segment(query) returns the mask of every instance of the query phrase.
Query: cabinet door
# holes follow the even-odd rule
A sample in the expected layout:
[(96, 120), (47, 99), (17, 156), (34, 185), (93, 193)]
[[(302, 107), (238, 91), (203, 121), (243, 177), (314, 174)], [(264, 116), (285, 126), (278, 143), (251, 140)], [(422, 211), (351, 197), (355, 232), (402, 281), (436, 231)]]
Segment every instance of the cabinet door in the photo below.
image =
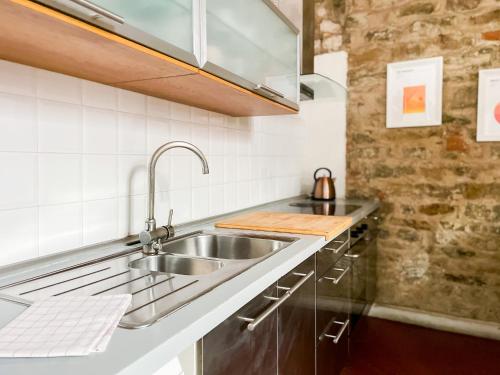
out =
[[(352, 307), (351, 328), (354, 328), (360, 318), (363, 314), (367, 305), (367, 291), (366, 287), (367, 281), (367, 268), (368, 264), (367, 253), (368, 252), (364, 251), (359, 253), (351, 253), (356, 255), (356, 257), (351, 259), (351, 265), (353, 272), (353, 280), (351, 293)], [(359, 248), (355, 250), (360, 250)]]
[[(326, 337), (318, 341), (317, 348), (317, 375), (337, 375), (342, 373), (342, 371), (346, 364), (348, 359), (348, 334), (342, 334), (337, 342), (336, 342), (331, 338)], [(342, 326), (333, 323), (329, 334), (336, 335), (340, 335), (340, 330)], [(343, 321), (348, 318), (344, 316), (339, 316), (339, 321)]]
[(231, 374), (254, 375), (276, 375), (277, 371), (277, 310), (257, 325), (253, 331), (247, 330), (248, 322), (241, 318), (252, 318), (257, 316), (274, 302), (266, 297), (276, 297), (276, 285), (274, 285), (247, 304), (237, 312), (218, 326), (204, 337), (202, 342), (203, 362), (203, 375), (226, 375)]
[(199, 0), (150, 0), (146, 1), (128, 0), (42, 0), (42, 2), (71, 14), (77, 17), (151, 48), (199, 67), (200, 39)]
[[(315, 278), (312, 274), (303, 284), (278, 308), (278, 374), (283, 375), (299, 375), (314, 374), (315, 368)], [(292, 287), (295, 283), (315, 269), (315, 261), (313, 256), (308, 259), (285, 276), (278, 281), (278, 288), (284, 289)]]
[(348, 326), (350, 322), (350, 313), (351, 309), (350, 296), (351, 281), (352, 277), (351, 266), (349, 260), (343, 257), (334, 264), (335, 265), (318, 278), (316, 286), (316, 306), (317, 310), (316, 319), (317, 328), (316, 332), (317, 336), (317, 375), (330, 375), (339, 374), (347, 361), (348, 349)]
[(206, 62), (203, 69), (246, 88), (256, 91), (275, 100), (290, 105), (298, 102), (298, 78), (299, 72), (298, 45), (298, 31), (281, 13), (276, 7), (265, 0), (206, 0), (205, 8), (206, 46)]

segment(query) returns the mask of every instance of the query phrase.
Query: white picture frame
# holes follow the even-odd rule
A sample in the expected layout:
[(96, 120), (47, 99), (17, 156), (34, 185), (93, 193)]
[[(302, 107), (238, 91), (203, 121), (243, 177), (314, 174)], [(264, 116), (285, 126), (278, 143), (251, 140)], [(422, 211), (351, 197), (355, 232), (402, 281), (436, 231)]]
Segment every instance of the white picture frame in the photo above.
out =
[(478, 142), (483, 142), (500, 141), (500, 68), (493, 69), (481, 70), (479, 72), (477, 120), (477, 136), (476, 138)]
[(418, 127), (431, 126), (438, 126), (442, 124), (442, 98), (443, 76), (443, 57), (435, 57), (423, 59), (392, 63), (387, 65), (387, 92), (386, 115), (386, 128), (393, 128)]

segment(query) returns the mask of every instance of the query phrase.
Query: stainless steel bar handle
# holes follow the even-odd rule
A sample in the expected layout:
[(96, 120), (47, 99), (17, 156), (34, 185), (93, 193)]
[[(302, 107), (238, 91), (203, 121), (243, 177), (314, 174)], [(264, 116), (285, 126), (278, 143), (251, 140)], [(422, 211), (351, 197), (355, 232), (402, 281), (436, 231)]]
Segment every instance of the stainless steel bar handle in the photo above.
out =
[(87, 0), (69, 0), (74, 3), (94, 12), (98, 14), (116, 22), (122, 24), (125, 22), (123, 17), (120, 16)]
[(349, 258), (356, 259), (362, 256), (367, 250), (367, 248), (364, 248), (363, 251), (362, 251), (358, 253), (348, 253), (344, 254), (344, 256)]
[(285, 95), (278, 91), (264, 84), (258, 84), (256, 87), (257, 90), (260, 90), (265, 91), (269, 93), (274, 96), (280, 97), (281, 98), (285, 98)]
[(332, 281), (333, 284), (338, 284), (342, 279), (349, 271), (350, 270), (350, 266), (345, 267), (347, 268), (333, 268), (333, 270), (337, 271), (341, 271), (341, 274), (337, 277), (331, 277), (325, 276), (320, 279), (321, 282), (324, 278), (326, 280)]
[(343, 242), (341, 241), (334, 241), (332, 242), (341, 243), (341, 245), (337, 248), (333, 248), (325, 246), (320, 250), (326, 250), (331, 251), (335, 254), (337, 254), (346, 247), (346, 246), (349, 242), (349, 240), (347, 240)]
[[(340, 340), (347, 327), (349, 324), (349, 319), (347, 319), (343, 322), (341, 321), (337, 321), (334, 317), (327, 325), (325, 329), (319, 337), (320, 342), (322, 339), (326, 338), (324, 337), (333, 339), (334, 344), (337, 344)], [(336, 335), (332, 335), (327, 333), (333, 324), (341, 325), (341, 327), (339, 331)]]
[(289, 298), (293, 295), (294, 292), (298, 289), (310, 278), (314, 275), (314, 270), (311, 270), (310, 272), (301, 277), (301, 279), (288, 290), (271, 305), (267, 308), (259, 315), (255, 318), (250, 318), (240, 317), (240, 319), (249, 322), (246, 328), (250, 331), (252, 331), (275, 310)]

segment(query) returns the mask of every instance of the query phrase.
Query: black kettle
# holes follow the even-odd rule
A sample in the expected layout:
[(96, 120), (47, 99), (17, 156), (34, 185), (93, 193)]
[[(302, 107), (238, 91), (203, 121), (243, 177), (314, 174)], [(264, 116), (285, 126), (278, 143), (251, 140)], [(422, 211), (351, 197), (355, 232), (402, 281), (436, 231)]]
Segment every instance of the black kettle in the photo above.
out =
[[(334, 181), (331, 170), (323, 167), (324, 168), (318, 168), (314, 173), (314, 185), (312, 193), (312, 199), (319, 200), (333, 200), (336, 198), (336, 194), (335, 190)], [(323, 176), (319, 177), (317, 176), (318, 172), (323, 170), (328, 172), (328, 176)]]

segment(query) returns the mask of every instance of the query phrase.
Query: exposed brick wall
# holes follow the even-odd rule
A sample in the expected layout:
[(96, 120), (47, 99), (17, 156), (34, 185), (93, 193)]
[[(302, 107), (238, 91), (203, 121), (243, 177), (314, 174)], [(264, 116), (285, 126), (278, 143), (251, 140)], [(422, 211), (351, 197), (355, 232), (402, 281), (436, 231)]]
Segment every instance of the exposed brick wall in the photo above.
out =
[[(476, 143), (477, 78), (479, 69), (500, 67), (500, 42), (481, 40), (481, 33), (500, 29), (500, 0), (434, 0), (412, 1), (382, 0), (324, 0), (316, 2), (316, 53), (322, 53), (342, 49), (349, 52), (348, 164), (347, 189), (350, 196), (379, 197), (383, 203), (383, 218), (379, 254), (378, 302), (455, 315), (468, 318), (500, 322), (500, 143)], [(399, 129), (386, 129), (386, 63), (435, 56), (444, 56), (443, 126), (438, 127)]]

